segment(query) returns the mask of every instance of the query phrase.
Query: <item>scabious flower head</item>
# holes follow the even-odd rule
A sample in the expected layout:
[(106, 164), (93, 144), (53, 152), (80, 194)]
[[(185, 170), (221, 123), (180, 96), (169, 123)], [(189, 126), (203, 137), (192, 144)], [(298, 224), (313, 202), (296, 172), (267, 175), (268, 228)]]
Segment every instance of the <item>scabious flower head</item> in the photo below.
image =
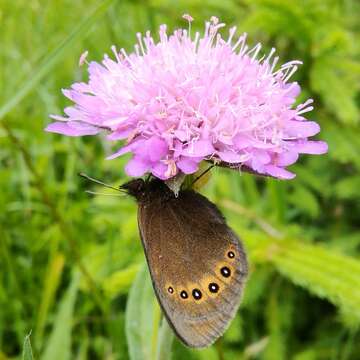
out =
[(115, 142), (123, 139), (123, 146), (108, 158), (113, 159), (128, 152), (133, 154), (125, 169), (129, 176), (141, 176), (148, 172), (161, 179), (170, 179), (179, 173), (190, 174), (196, 172), (202, 159), (238, 169), (243, 168), (257, 173), (289, 180), (296, 176), (284, 168), (296, 162), (300, 153), (321, 154), (328, 150), (325, 142), (307, 140), (321, 130), (316, 122), (305, 119), (304, 114), (313, 109), (311, 98), (300, 105), (293, 106), (301, 90), (298, 84), (289, 80), (301, 62), (291, 61), (276, 68), (278, 57), (274, 57), (274, 49), (266, 56), (259, 57), (261, 44), (249, 49), (246, 43), (246, 33), (235, 39), (236, 27), (230, 28), (228, 38), (224, 40), (218, 31), (225, 26), (215, 17), (205, 24), (204, 34), (196, 33), (191, 35), (191, 15), (184, 15), (189, 24), (189, 29), (177, 29), (169, 36), (165, 25), (160, 26), (160, 40), (156, 42), (147, 31), (145, 35), (137, 34), (138, 41), (132, 53), (127, 54), (124, 49), (118, 50), (113, 46), (113, 59), (106, 55), (101, 63), (86, 61), (87, 52), (81, 56), (80, 64), (88, 63), (89, 81), (74, 84), (62, 93), (75, 103), (64, 110), (66, 116), (52, 116), (56, 121), (45, 130), (70, 136), (95, 135), (103, 131), (107, 132), (107, 140)]

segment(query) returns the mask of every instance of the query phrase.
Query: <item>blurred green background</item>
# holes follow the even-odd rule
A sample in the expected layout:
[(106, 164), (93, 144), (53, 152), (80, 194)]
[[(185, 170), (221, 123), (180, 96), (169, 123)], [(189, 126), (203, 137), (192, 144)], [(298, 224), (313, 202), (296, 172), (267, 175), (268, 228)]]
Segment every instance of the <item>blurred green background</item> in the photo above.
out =
[(318, 137), (329, 142), (329, 154), (322, 156), (304, 156), (291, 169), (298, 174), (295, 180), (285, 182), (217, 169), (203, 192), (223, 210), (230, 224), (243, 239), (250, 258), (251, 274), (240, 311), (223, 338), (210, 348), (202, 351), (189, 350), (175, 340), (172, 353), (174, 359), (299, 359), (360, 359), (360, 95), (360, 4), (358, 0), (197, 0), (179, 1), (153, 0), (143, 1), (107, 0), (103, 2), (79, 0), (0, 0), (0, 359), (31, 359), (29, 338), (35, 359), (49, 360), (86, 359), (157, 359), (160, 313), (143, 267), (144, 260), (137, 230), (136, 206), (131, 199), (106, 196), (91, 196), (83, 190), (106, 191), (80, 179), (76, 174), (82, 171), (117, 185), (127, 180), (122, 170), (127, 158), (110, 161), (103, 160), (111, 151), (108, 144), (99, 137), (69, 138), (44, 132), (49, 113), (60, 113), (68, 103), (59, 90), (86, 77), (86, 69), (78, 67), (79, 55), (89, 49), (89, 58), (100, 61), (113, 43), (130, 50), (136, 39), (135, 32), (150, 29), (155, 33), (162, 22), (171, 28), (186, 25), (180, 16), (187, 11), (195, 18), (194, 27), (201, 30), (206, 19), (213, 15), (249, 34), (249, 43), (263, 42), (266, 51), (275, 46), (283, 62), (295, 59), (302, 59), (304, 64), (293, 78), (303, 85), (303, 98), (314, 97), (316, 109), (308, 116), (321, 124), (322, 131)]

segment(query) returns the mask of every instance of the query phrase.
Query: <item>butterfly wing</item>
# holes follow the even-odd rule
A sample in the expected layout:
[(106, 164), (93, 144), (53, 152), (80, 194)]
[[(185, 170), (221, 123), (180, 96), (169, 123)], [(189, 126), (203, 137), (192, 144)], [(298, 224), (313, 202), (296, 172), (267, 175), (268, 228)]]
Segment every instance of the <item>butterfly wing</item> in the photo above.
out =
[(190, 347), (204, 347), (208, 346), (224, 333), (229, 323), (234, 316), (239, 305), (247, 273), (247, 262), (245, 253), (237, 236), (227, 225), (224, 218), (216, 206), (203, 196), (192, 191), (182, 191), (177, 198), (164, 199), (160, 197), (153, 198), (150, 202), (139, 203), (138, 218), (140, 233), (152, 279), (155, 292), (165, 315), (168, 321), (180, 339)]

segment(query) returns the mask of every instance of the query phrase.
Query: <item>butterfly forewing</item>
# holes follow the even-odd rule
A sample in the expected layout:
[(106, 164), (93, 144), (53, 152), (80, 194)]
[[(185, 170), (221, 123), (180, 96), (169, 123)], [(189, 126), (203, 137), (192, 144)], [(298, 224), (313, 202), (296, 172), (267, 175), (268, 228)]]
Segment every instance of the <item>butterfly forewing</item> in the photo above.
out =
[(190, 347), (204, 347), (209, 345), (222, 335), (236, 311), (238, 307), (247, 273), (247, 262), (245, 254), (239, 239), (227, 225), (222, 215), (215, 205), (201, 195), (193, 191), (181, 191), (176, 199), (167, 189), (152, 185), (149, 189), (147, 194), (139, 202), (138, 220), (140, 233), (151, 275), (155, 292), (165, 315), (168, 321), (181, 340)]

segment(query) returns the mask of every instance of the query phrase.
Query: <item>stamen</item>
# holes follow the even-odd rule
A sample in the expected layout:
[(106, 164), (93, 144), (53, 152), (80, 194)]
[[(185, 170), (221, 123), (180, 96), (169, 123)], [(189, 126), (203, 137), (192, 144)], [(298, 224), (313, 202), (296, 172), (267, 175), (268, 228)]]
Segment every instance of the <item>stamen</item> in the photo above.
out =
[(134, 46), (135, 52), (137, 56), (142, 56), (140, 55), (139, 44), (135, 44)]
[(250, 56), (252, 52), (253, 54), (251, 58), (251, 63), (253, 63), (262, 47), (260, 43), (258, 43), (255, 47), (250, 50), (247, 55)]
[(229, 36), (227, 41), (227, 45), (228, 44), (230, 45), (232, 41), (232, 39), (235, 33), (236, 33), (237, 27), (235, 26), (231, 28), (230, 28), (229, 32)]
[(310, 99), (307, 100), (303, 103), (298, 105), (296, 109), (299, 110), (303, 109), (304, 108), (310, 104), (311, 104), (315, 101), (314, 100), (310, 98)]
[(159, 36), (160, 34), (160, 40), (161, 42), (165, 42), (166, 43), (168, 39), (167, 34), (167, 28), (166, 24), (162, 24), (161, 26), (160, 24)]
[(279, 60), (279, 58), (280, 57), (276, 56), (273, 61), (271, 65), (271, 67), (269, 71), (269, 74), (273, 74), (274, 69)]
[(206, 21), (205, 23), (205, 27), (204, 38), (207, 38), (209, 36), (209, 32), (210, 26), (211, 25), (210, 22)]
[(187, 14), (183, 14), (182, 18), (186, 20), (190, 23), (194, 20), (192, 16), (186, 13)]
[(142, 37), (141, 33), (137, 33), (138, 43), (139, 43), (142, 54), (145, 55), (145, 52), (143, 44)]
[(247, 33), (244, 33), (244, 34), (240, 36), (235, 44), (232, 48), (233, 51), (235, 51), (240, 44), (241, 46), (239, 52), (238, 52), (241, 57), (243, 55), (243, 51), (244, 49), (247, 36)]
[(127, 54), (124, 48), (121, 48), (120, 52), (121, 52), (126, 60), (127, 61), (133, 66), (134, 66), (134, 64), (131, 60), (129, 56)]
[(200, 34), (201, 33), (197, 32), (195, 34), (194, 42), (193, 40), (194, 48), (195, 52), (197, 52), (199, 43)]
[(184, 19), (188, 21), (188, 29), (189, 37), (191, 37), (191, 23), (194, 19), (188, 14), (185, 14), (181, 17)]
[(211, 22), (215, 25), (217, 25), (219, 23), (219, 19), (215, 16), (212, 16), (210, 19)]
[(86, 51), (82, 53), (79, 59), (79, 65), (80, 67), (85, 63), (89, 64), (88, 63), (86, 59), (88, 55), (88, 51), (86, 49)]
[(112, 44), (111, 49), (118, 63), (122, 62), (121, 61), (120, 57), (119, 59), (119, 55), (118, 53), (115, 45), (113, 45)]
[(312, 111), (315, 108), (312, 106), (307, 106), (314, 102), (313, 99), (308, 99), (307, 101), (302, 104), (298, 105), (296, 109), (296, 114), (299, 115), (308, 112)]
[(292, 66), (294, 67), (290, 69), (284, 77), (283, 80), (285, 83), (290, 79), (293, 74), (297, 71), (298, 67), (295, 65), (296, 66)]

